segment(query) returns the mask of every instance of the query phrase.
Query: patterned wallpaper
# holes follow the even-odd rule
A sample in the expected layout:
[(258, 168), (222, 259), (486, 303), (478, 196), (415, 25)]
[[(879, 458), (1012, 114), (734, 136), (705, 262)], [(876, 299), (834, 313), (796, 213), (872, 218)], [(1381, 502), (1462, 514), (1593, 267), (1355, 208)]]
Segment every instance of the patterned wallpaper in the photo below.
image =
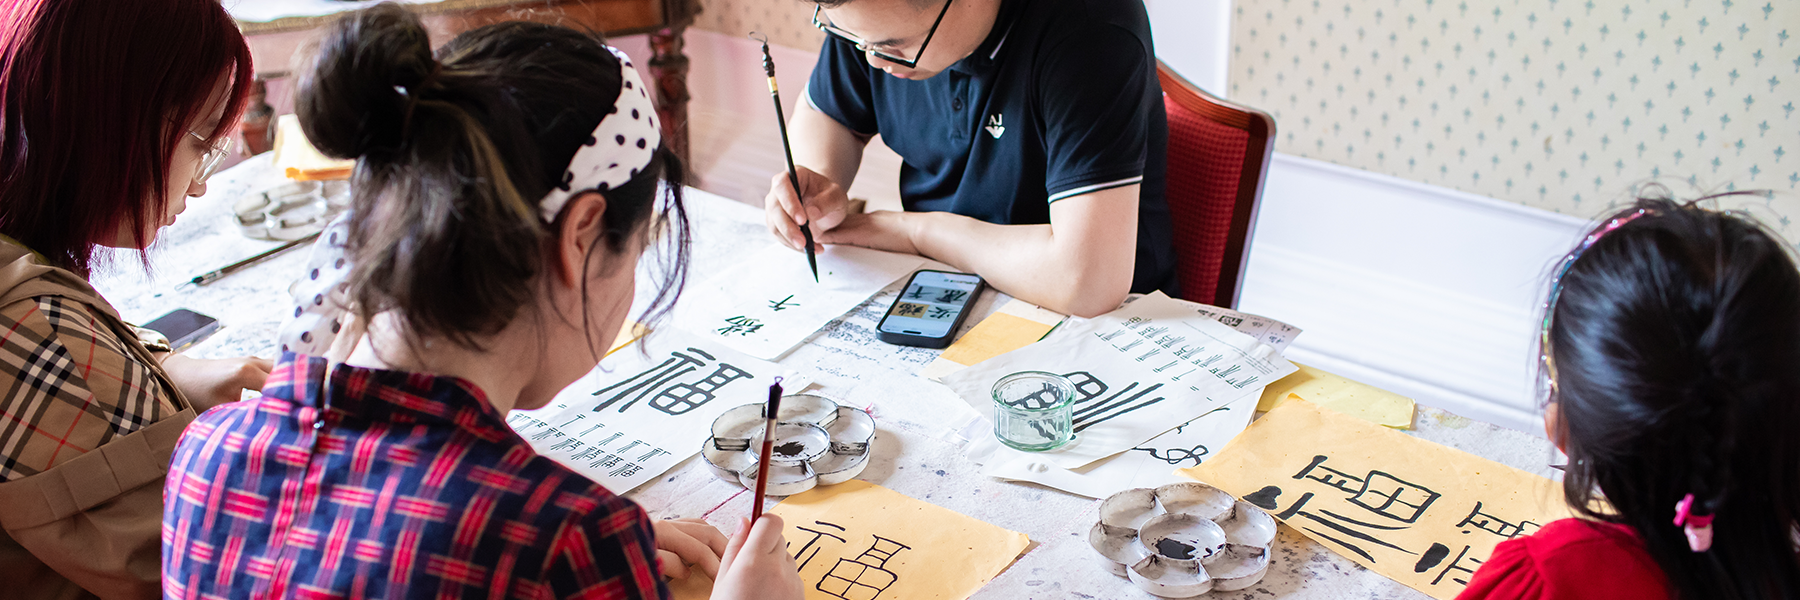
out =
[(1584, 217), (1594, 217), (1650, 177), (1674, 184), (1678, 194), (1753, 188), (1780, 191), (1751, 201), (1754, 211), (1795, 240), (1789, 218), (1800, 214), (1800, 115), (1794, 114), (1800, 91), (1800, 19), (1800, 3), (1788, 0), (1235, 0), (1230, 85), (1232, 99), (1270, 111), (1278, 119), (1279, 151)]
[(772, 43), (800, 49), (817, 50), (826, 34), (812, 26), (810, 19), (813, 3), (802, 0), (702, 0), (703, 12), (698, 16), (695, 26), (705, 30), (734, 35), (747, 35), (751, 30), (768, 34)]

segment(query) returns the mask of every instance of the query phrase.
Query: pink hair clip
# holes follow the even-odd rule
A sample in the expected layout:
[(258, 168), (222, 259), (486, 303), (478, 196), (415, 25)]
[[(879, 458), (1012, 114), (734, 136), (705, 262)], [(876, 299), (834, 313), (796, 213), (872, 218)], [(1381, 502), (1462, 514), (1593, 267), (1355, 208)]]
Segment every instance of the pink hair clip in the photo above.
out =
[(1677, 503), (1674, 524), (1683, 527), (1692, 552), (1705, 552), (1709, 550), (1712, 544), (1713, 537), (1712, 524), (1714, 515), (1699, 515), (1691, 513), (1695, 497), (1690, 493)]

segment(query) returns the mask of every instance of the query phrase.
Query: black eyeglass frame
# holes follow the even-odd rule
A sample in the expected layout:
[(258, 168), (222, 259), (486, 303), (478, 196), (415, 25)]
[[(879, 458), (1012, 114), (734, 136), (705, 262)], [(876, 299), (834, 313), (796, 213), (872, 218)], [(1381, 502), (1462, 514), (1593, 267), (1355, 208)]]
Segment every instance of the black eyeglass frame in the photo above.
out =
[[(821, 30), (850, 42), (860, 51), (871, 54), (886, 61), (898, 64), (907, 68), (917, 68), (918, 59), (906, 59), (872, 49), (863, 39), (856, 35), (826, 22), (821, 21), (819, 17), (822, 11), (822, 6), (815, 4), (815, 10), (812, 16), (812, 24)], [(946, 14), (950, 5), (953, 0), (947, 0), (934, 21), (924, 40), (920, 44), (917, 55), (921, 58)]]

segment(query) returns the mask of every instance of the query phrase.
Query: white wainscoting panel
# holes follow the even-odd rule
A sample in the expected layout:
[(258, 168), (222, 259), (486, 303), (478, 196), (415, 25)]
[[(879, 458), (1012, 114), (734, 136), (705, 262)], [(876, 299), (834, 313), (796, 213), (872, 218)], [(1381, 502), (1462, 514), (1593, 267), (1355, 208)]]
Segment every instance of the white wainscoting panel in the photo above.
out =
[(1550, 268), (1585, 230), (1581, 219), (1461, 192), (1278, 153), (1270, 171), (1254, 236), (1241, 308), (1304, 328), (1288, 358), (1409, 396), (1424, 404), (1542, 436), (1535, 386), (1538, 309)]

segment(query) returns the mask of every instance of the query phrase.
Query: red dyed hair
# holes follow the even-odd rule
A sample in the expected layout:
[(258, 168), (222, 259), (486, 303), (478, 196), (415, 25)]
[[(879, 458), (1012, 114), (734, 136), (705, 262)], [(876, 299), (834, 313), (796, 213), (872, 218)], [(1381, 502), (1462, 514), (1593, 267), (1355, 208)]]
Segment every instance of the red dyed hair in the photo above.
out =
[(126, 223), (139, 237), (159, 223), (169, 199), (166, 195), (174, 149), (188, 134), (184, 126), (203, 111), (221, 77), (229, 77), (231, 87), (223, 121), (207, 142), (227, 134), (246, 106), (253, 78), (250, 52), (245, 38), (217, 0), (0, 0), (0, 232), (45, 255), (51, 262), (87, 277), (97, 244)]

